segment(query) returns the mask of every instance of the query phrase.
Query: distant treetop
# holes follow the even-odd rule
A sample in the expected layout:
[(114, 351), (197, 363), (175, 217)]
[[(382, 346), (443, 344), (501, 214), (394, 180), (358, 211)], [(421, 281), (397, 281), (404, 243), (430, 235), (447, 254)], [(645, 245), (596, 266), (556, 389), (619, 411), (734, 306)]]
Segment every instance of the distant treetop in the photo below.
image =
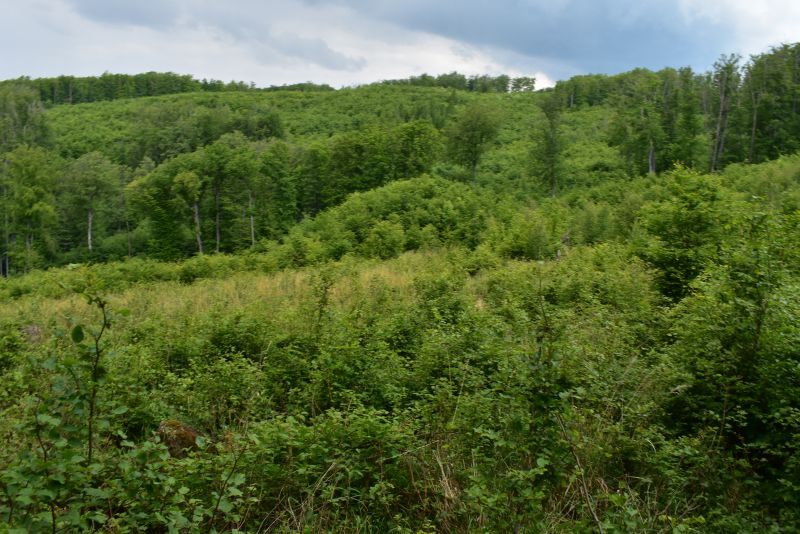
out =
[(402, 79), (386, 80), (379, 83), (385, 85), (405, 85), (425, 87), (438, 87), (484, 93), (529, 92), (533, 92), (535, 85), (535, 77), (520, 77), (512, 78), (507, 75), (500, 75), (495, 77), (486, 75), (474, 75), (469, 77), (456, 71), (436, 76), (425, 74)]
[(325, 84), (316, 84), (309, 82), (262, 88), (257, 88), (253, 82), (234, 81), (226, 82), (213, 79), (198, 80), (189, 75), (183, 75), (170, 72), (163, 73), (151, 72), (136, 74), (114, 74), (106, 72), (96, 77), (61, 76), (48, 78), (34, 78), (23, 77), (12, 80), (0, 81), (0, 87), (5, 85), (26, 86), (38, 91), (42, 103), (47, 105), (84, 103), (150, 96), (195, 92), (252, 91), (331, 91), (335, 89)]

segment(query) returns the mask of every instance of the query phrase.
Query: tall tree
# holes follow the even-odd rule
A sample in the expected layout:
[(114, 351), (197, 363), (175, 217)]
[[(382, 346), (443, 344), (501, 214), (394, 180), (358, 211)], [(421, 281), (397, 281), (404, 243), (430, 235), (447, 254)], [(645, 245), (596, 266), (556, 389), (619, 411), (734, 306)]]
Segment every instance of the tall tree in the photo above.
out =
[(447, 130), (448, 151), (453, 161), (464, 166), (469, 169), (472, 180), (476, 180), (478, 163), (490, 142), (494, 140), (498, 133), (500, 125), (500, 120), (498, 112), (495, 108), (481, 101), (473, 101), (464, 108), (456, 119)]
[(562, 148), (562, 142), (559, 131), (561, 119), (562, 103), (561, 96), (551, 92), (540, 101), (539, 106), (544, 116), (543, 120), (535, 131), (533, 155), (535, 171), (543, 177), (549, 189), (551, 196), (555, 196), (558, 188), (559, 171)]
[(657, 74), (643, 69), (638, 69), (626, 75), (624, 90), (617, 95), (615, 105), (615, 115), (612, 127), (611, 142), (619, 146), (628, 163), (630, 171), (637, 174), (656, 173), (659, 169), (657, 162), (666, 143), (666, 135), (664, 129), (664, 84)]
[(679, 162), (688, 167), (695, 168), (700, 162), (700, 151), (705, 149), (706, 143), (702, 136), (703, 128), (698, 90), (695, 75), (690, 67), (680, 68), (678, 74), (677, 120), (675, 137), (671, 149), (673, 162)]
[(187, 206), (191, 211), (194, 231), (198, 254), (202, 255), (204, 251), (202, 235), (202, 225), (200, 213), (200, 202), (203, 191), (203, 183), (198, 175), (193, 171), (183, 171), (174, 176), (173, 183), (173, 189), (180, 199), (184, 201)]
[(246, 178), (249, 167), (239, 164), (249, 157), (244, 152), (252, 152), (248, 140), (240, 133), (236, 132), (232, 134), (225, 134), (218, 140), (201, 151), (199, 163), (202, 179), (208, 181), (212, 195), (214, 219), (215, 252), (220, 252), (222, 247), (223, 233), (229, 229), (222, 227), (230, 218), (226, 205), (230, 197), (229, 193), (242, 193), (241, 182)]
[[(257, 166), (256, 172), (251, 174), (256, 179), (251, 182), (251, 194), (248, 199), (248, 211), (251, 217), (251, 244), (255, 243), (255, 229), (260, 228), (261, 235), (273, 239), (287, 232), (289, 228), (297, 222), (299, 213), (298, 202), (298, 190), (296, 176), (292, 168), (292, 156), (289, 145), (281, 141), (273, 141), (268, 144), (256, 162)], [(259, 225), (253, 223), (253, 216), (259, 217)]]
[(43, 106), (39, 98), (38, 92), (24, 84), (0, 84), (0, 153), (11, 150), (23, 144), (34, 145), (45, 144), (49, 137), (49, 130), (45, 119)]
[[(148, 250), (150, 254), (161, 259), (177, 259), (192, 249), (187, 237), (193, 233), (185, 227), (194, 217), (186, 217), (187, 210), (192, 214), (194, 194), (191, 181), (179, 180), (176, 184), (175, 177), (184, 172), (193, 172), (199, 176), (201, 166), (199, 162), (201, 155), (197, 152), (177, 156), (154, 168), (151, 161), (145, 160), (136, 172), (137, 176), (125, 189), (126, 196), (136, 217), (144, 223), (143, 227), (149, 234)], [(200, 176), (201, 188), (207, 188), (207, 182)]]
[(434, 162), (440, 157), (443, 147), (442, 135), (430, 122), (419, 120), (403, 124), (395, 128), (390, 132), (389, 147), (394, 161), (392, 167), (394, 179), (405, 179), (417, 176), (429, 171)]
[(511, 92), (533, 92), (535, 88), (535, 77), (516, 77), (511, 80), (511, 86), (510, 88)]
[(117, 197), (119, 186), (119, 168), (98, 152), (92, 152), (81, 156), (67, 167), (64, 193), (69, 205), (61, 208), (68, 210), (66, 218), (74, 220), (85, 216), (85, 232), (87, 248), (90, 254), (94, 251), (96, 238), (96, 218), (99, 211), (107, 209)]
[(22, 146), (5, 155), (3, 165), (0, 169), (0, 188), (3, 216), (3, 244), (4, 248), (2, 272), (6, 275), (11, 274), (13, 258), (20, 259), (23, 270), (27, 271), (39, 265), (40, 258), (54, 254), (55, 242), (53, 234), (57, 220), (53, 190), (55, 182), (60, 171), (59, 160), (43, 149)]
[(736, 124), (732, 126), (736, 131), (739, 142), (740, 159), (752, 162), (761, 162), (800, 150), (800, 44), (779, 46), (766, 53), (752, 57), (744, 69), (741, 90), (742, 98)]
[(729, 119), (738, 91), (740, 76), (739, 62), (741, 58), (737, 55), (732, 54), (727, 56), (722, 56), (715, 64), (712, 78), (716, 96), (715, 111), (716, 118), (712, 140), (712, 145), (710, 163), (710, 170), (713, 172), (721, 168)]
[(384, 184), (392, 178), (394, 162), (388, 132), (383, 128), (372, 127), (342, 134), (333, 138), (330, 145), (330, 152), (323, 195), (324, 203), (328, 206), (339, 204), (350, 193), (372, 189)]
[(327, 179), (327, 169), (329, 165), (330, 153), (327, 144), (317, 142), (298, 150), (296, 169), (297, 175), (303, 178), (298, 183), (298, 198), (300, 213), (305, 216), (314, 216), (326, 206), (324, 195), (325, 183)]

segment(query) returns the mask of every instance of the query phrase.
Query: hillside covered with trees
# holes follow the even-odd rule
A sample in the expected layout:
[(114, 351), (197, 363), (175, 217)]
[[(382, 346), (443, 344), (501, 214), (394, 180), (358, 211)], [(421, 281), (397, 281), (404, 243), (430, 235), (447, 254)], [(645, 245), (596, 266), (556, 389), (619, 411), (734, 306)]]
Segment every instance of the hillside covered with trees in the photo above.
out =
[(314, 84), (265, 88), (156, 73), (0, 81), (0, 376), (0, 532), (742, 532), (796, 532), (800, 527), (800, 47), (795, 43), (749, 59), (723, 55), (711, 72), (697, 73), (688, 68), (579, 76), (535, 92), (533, 79), (442, 74), (340, 89)]

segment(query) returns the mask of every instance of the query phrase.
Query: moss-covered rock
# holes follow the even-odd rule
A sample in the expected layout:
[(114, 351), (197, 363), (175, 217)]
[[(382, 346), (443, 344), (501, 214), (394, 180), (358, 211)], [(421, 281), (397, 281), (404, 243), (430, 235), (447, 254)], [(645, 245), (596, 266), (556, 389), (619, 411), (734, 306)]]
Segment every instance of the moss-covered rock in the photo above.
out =
[(157, 434), (162, 443), (166, 445), (171, 456), (175, 458), (182, 458), (186, 456), (187, 451), (193, 451), (198, 449), (197, 439), (200, 435), (198, 431), (187, 425), (177, 420), (169, 419), (161, 422), (158, 427)]

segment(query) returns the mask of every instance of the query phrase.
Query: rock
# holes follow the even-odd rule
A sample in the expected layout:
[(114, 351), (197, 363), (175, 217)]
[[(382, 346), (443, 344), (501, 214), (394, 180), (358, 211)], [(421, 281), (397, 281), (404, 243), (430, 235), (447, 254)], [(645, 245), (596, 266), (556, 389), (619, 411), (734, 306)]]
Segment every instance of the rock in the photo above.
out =
[(30, 344), (37, 344), (41, 343), (44, 339), (44, 334), (43, 330), (40, 326), (33, 324), (22, 327), (22, 332), (26, 340)]
[(166, 445), (170, 454), (174, 458), (181, 458), (185, 457), (188, 451), (193, 451), (198, 450), (197, 439), (200, 435), (198, 431), (187, 425), (177, 420), (169, 419), (161, 421), (158, 428), (157, 433), (162, 443)]

